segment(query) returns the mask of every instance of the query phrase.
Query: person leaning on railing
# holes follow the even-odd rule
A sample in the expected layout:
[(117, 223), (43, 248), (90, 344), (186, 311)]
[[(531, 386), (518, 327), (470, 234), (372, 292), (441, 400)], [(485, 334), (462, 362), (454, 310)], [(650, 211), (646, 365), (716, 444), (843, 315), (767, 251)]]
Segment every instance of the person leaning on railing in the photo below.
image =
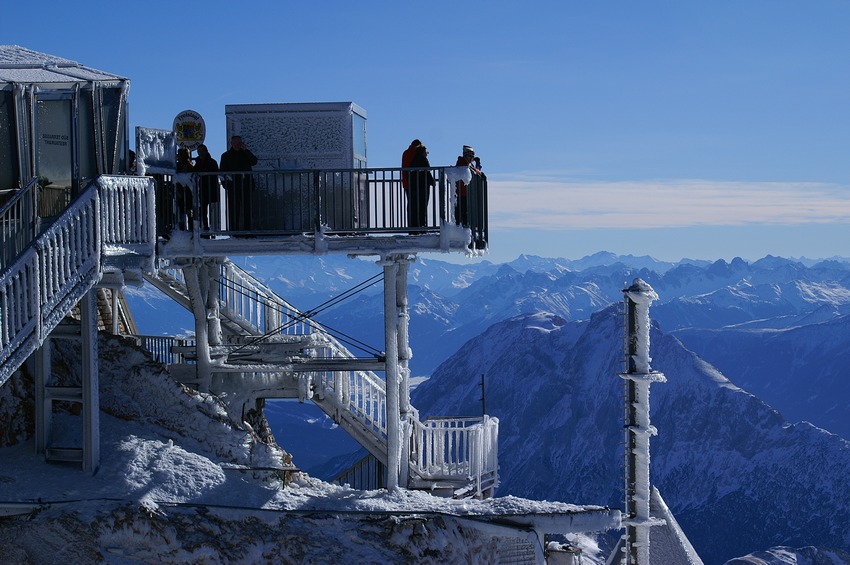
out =
[(485, 178), (481, 170), (481, 161), (475, 154), (474, 149), (470, 146), (464, 145), (462, 155), (457, 158), (456, 166), (468, 166), (473, 176), (468, 184), (460, 180), (456, 181), (456, 195), (455, 218), (458, 225), (471, 228), (473, 236), (473, 241), (469, 246), (480, 249), (485, 247), (485, 243), (480, 232), (483, 225), (481, 205), (482, 193), (482, 182)]

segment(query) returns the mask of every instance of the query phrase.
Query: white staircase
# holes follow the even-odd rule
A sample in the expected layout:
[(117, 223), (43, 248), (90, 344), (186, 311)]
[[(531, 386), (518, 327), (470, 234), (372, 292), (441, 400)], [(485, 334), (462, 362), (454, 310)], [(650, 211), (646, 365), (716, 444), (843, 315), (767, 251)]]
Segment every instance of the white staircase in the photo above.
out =
[[(343, 344), (256, 279), (225, 258), (188, 258), (189, 263), (219, 264), (217, 276), (211, 277), (218, 295), (211, 315), (220, 323), (221, 342), (210, 343), (206, 357), (196, 355), (197, 343), (172, 344), (160, 350), (172, 350), (177, 377), (190, 380), (196, 372), (186, 361), (206, 358), (215, 377), (209, 389), (240, 393), (255, 398), (284, 396), (313, 401), (386, 466), (390, 446), (398, 442), (408, 487), (429, 489), (453, 496), (489, 496), (497, 482), (497, 420), (493, 418), (473, 419), (436, 419), (421, 421), (412, 406), (399, 413), (397, 393), (388, 396), (384, 380), (374, 371), (390, 371), (386, 358), (357, 359)], [(0, 210), (0, 361), (0, 387), (43, 343), (83, 298), (83, 320), (74, 336), (57, 333), (55, 337), (82, 339), (83, 349), (92, 353), (84, 361), (84, 383), (61, 391), (51, 381), (48, 349), (37, 356), (37, 445), (48, 457), (51, 402), (71, 398), (82, 403), (87, 421), (82, 455), (54, 449), (58, 458), (82, 459), (85, 467), (94, 472), (98, 464), (97, 385), (95, 287), (118, 288), (128, 283), (139, 284), (143, 276), (183, 306), (192, 310), (191, 290), (180, 268), (156, 269), (155, 183), (148, 177), (101, 176), (93, 182), (45, 229), (40, 225), (36, 182), (31, 183)], [(388, 414), (396, 413), (395, 420), (388, 422)]]
[[(99, 465), (99, 403), (98, 399), (96, 286), (104, 283), (114, 289), (130, 280), (141, 280), (141, 272), (153, 269), (156, 243), (153, 216), (154, 185), (150, 179), (138, 177), (98, 177), (46, 228), (38, 214), (38, 185), (31, 182), (0, 210), (3, 255), (0, 270), (0, 387), (40, 347), (40, 354), (34, 356), (35, 374), (36, 449), (49, 460), (81, 462), (84, 469), (94, 473)], [(51, 371), (50, 347), (43, 347), (50, 338), (76, 339), (81, 342), (81, 382), (56, 384)], [(83, 419), (81, 448), (51, 445), (53, 402), (78, 402)], [(76, 308), (81, 322), (57, 332), (63, 319)]]
[[(228, 340), (231, 345), (219, 350), (225, 360), (212, 368), (218, 374), (239, 373), (241, 383), (255, 393), (260, 386), (267, 397), (294, 396), (302, 400), (311, 400), (338, 423), (372, 455), (383, 464), (387, 464), (387, 395), (384, 380), (373, 371), (384, 369), (385, 359), (360, 360), (319, 324), (311, 320), (268, 287), (228, 260), (223, 260), (219, 273), (219, 308), (225, 333), (232, 332)], [(421, 421), (414, 408), (410, 414), (408, 446), (410, 475), (409, 486), (439, 491), (452, 496), (481, 496), (491, 493), (497, 482), (497, 446), (498, 420), (491, 418), (443, 418)], [(149, 282), (190, 310), (188, 292), (180, 270), (160, 269), (145, 277)], [(244, 344), (250, 342), (245, 333), (269, 345), (265, 352), (256, 344), (257, 355), (236, 359), (232, 352), (244, 352)], [(291, 347), (281, 361), (271, 362), (276, 344), (286, 344)], [(215, 384), (232, 392), (234, 388), (222, 379), (213, 379)], [(293, 355), (292, 344), (302, 349)], [(242, 339), (235, 339), (241, 329)]]
[(88, 186), (49, 227), (31, 237), (24, 235), (33, 230), (37, 214), (32, 214), (26, 222), (20, 221), (14, 203), (26, 199), (26, 193), (38, 189), (34, 182), (21, 191), (21, 197), (0, 209), (0, 225), (11, 229), (8, 238), (18, 240), (20, 252), (0, 271), (0, 386), (43, 343), (50, 333), (88, 291), (95, 287), (106, 273), (119, 278), (132, 277), (139, 278), (138, 272), (152, 270), (155, 253), (155, 239), (153, 217), (153, 182), (145, 177), (100, 177)]

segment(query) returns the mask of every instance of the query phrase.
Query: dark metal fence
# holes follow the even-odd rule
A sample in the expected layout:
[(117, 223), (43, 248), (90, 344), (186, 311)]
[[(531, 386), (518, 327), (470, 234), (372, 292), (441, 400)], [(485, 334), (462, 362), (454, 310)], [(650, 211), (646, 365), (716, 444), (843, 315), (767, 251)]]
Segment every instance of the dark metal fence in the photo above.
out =
[[(421, 182), (424, 193), (417, 196), (418, 187), (403, 188), (401, 180), (402, 169), (272, 170), (247, 173), (196, 173), (189, 175), (158, 175), (157, 223), (160, 234), (165, 235), (173, 229), (191, 229), (193, 219), (205, 237), (220, 235), (243, 236), (316, 234), (404, 234), (437, 233), (444, 224), (470, 227), (476, 247), (485, 247), (488, 236), (487, 215), (487, 183), (485, 175), (473, 175), (462, 197), (452, 174), (455, 167), (434, 167), (429, 169), (404, 169), (411, 174), (430, 174), (435, 184)], [(424, 222), (414, 211), (417, 202), (425, 201)]]

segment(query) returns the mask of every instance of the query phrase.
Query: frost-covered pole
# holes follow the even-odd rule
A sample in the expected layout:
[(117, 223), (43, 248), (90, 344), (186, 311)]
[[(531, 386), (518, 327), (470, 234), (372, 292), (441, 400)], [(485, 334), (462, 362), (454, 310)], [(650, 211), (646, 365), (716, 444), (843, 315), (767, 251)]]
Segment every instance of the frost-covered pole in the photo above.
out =
[(196, 369), (199, 382), (198, 387), (199, 392), (209, 393), (211, 384), (211, 360), (208, 330), (206, 300), (200, 279), (205, 278), (206, 270), (203, 264), (190, 263), (182, 267), (191, 304), (195, 322), (196, 362)]
[(649, 284), (636, 277), (630, 287), (625, 289), (625, 354), (626, 372), (619, 374), (626, 382), (626, 518), (623, 522), (626, 528), (623, 563), (639, 565), (650, 565), (649, 557), (650, 527), (664, 522), (650, 519), (649, 437), (656, 434), (656, 430), (650, 423), (649, 387), (652, 382), (666, 382), (663, 373), (651, 371), (649, 354), (650, 328), (649, 305), (659, 297)]
[(91, 289), (80, 300), (82, 348), (81, 346), (82, 378), (83, 432), (84, 437), (83, 458), (83, 469), (92, 474), (96, 473), (100, 464), (100, 434), (99, 417), (100, 411), (99, 394), (97, 297), (97, 289)]
[(210, 345), (217, 346), (222, 344), (222, 335), (219, 308), (219, 296), (221, 284), (220, 277), (220, 264), (216, 261), (210, 261), (205, 264), (205, 275), (203, 282), (202, 290), (206, 293), (206, 304), (208, 328), (208, 336)]
[(410, 453), (411, 421), (411, 414), (409, 380), (410, 374), (409, 361), (412, 355), (409, 345), (409, 307), (407, 279), (411, 260), (409, 256), (399, 256), (396, 261), (398, 266), (396, 281), (396, 302), (398, 337), (398, 360), (400, 376), (400, 396), (399, 401), (401, 445), (400, 468), (399, 476), (401, 486), (408, 487)]
[(383, 266), (385, 336), (386, 392), (387, 460), (387, 489), (391, 490), (399, 487), (399, 476), (401, 467), (400, 398), (398, 351), (397, 281), (398, 264), (393, 257), (386, 257), (379, 264)]

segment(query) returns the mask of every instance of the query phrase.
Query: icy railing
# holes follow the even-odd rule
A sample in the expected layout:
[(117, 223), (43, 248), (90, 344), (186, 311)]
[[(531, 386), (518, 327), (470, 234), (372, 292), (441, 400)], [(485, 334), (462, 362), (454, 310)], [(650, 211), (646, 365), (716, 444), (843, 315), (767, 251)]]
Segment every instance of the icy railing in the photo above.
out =
[[(163, 235), (180, 224), (186, 213), (177, 199), (179, 185), (190, 186), (196, 231), (213, 235), (297, 235), (325, 233), (337, 235), (438, 233), (444, 224), (462, 226), (471, 229), (473, 240), (483, 248), (488, 240), (488, 192), (486, 175), (471, 175), (469, 167), (434, 167), (427, 169), (399, 169), (270, 170), (247, 173), (195, 173), (161, 177), (158, 202), (159, 232)], [(428, 194), (427, 205), (422, 218), (414, 221), (410, 219), (408, 192), (402, 185), (402, 174), (432, 176), (435, 184), (426, 188)], [(459, 194), (456, 185), (459, 180), (468, 184), (465, 196)], [(206, 213), (210, 221), (209, 229), (201, 229), (199, 220)]]
[[(341, 343), (323, 328), (251, 275), (230, 261), (226, 261), (222, 266), (222, 313), (243, 326), (250, 324), (255, 332), (263, 334), (282, 333), (289, 335), (321, 334), (325, 341), (325, 346), (315, 348), (315, 357), (321, 359), (355, 359), (354, 355)], [(384, 381), (371, 371), (321, 371), (317, 380), (319, 399), (328, 399), (339, 408), (348, 412), (385, 440), (387, 431), (386, 414), (386, 395)]]
[(21, 253), (38, 234), (39, 227), (37, 178), (33, 178), (29, 183), (15, 193), (11, 199), (0, 207), (0, 272), (10, 265), (17, 255)]
[[(258, 336), (279, 334), (292, 335), (320, 335), (323, 339), (323, 345), (314, 348), (314, 359), (352, 359), (356, 358), (345, 346), (332, 336), (319, 324), (308, 317), (250, 274), (227, 259), (221, 266), (219, 284), (220, 288), (219, 301), (221, 314), (250, 333)], [(372, 371), (319, 371), (316, 381), (318, 399), (327, 400), (340, 410), (349, 414), (377, 435), (382, 441), (386, 439), (386, 395), (384, 381)], [(179, 285), (185, 294), (185, 280), (180, 269), (169, 267), (158, 269), (158, 276), (172, 285)], [(303, 398), (311, 398), (312, 392), (305, 389)]]
[(4, 382), (13, 371), (36, 349), (70, 309), (97, 282), (100, 263), (100, 240), (98, 232), (98, 197), (96, 188), (90, 187), (14, 262), (11, 267), (0, 274), (0, 366), (0, 383)]
[(124, 247), (133, 247), (151, 258), (155, 255), (156, 231), (154, 192), (155, 184), (151, 178), (132, 176), (101, 176), (96, 180), (100, 202), (101, 237), (103, 245), (114, 245)]
[(277, 332), (289, 335), (305, 335), (313, 332), (315, 324), (295, 308), (247, 272), (230, 261), (225, 261), (221, 267), (220, 300), (222, 304), (222, 311), (227, 317), (243, 326), (263, 335), (272, 332)]
[(176, 352), (175, 347), (195, 346), (195, 340), (186, 338), (178, 338), (167, 336), (133, 335), (135, 336), (129, 336), (136, 340), (140, 347), (151, 353), (153, 359), (166, 365), (189, 363), (194, 364), (195, 360), (187, 360), (182, 353)]
[[(435, 418), (420, 422), (416, 410), (411, 407), (412, 432), (410, 458), (412, 471), (424, 478), (462, 477), (473, 480), (479, 493), (497, 482), (498, 450), (498, 420), (494, 418)], [(266, 334), (284, 328), (288, 330), (298, 325), (295, 334), (320, 334), (326, 339), (325, 345), (314, 349), (315, 357), (321, 359), (355, 359), (354, 355), (319, 324), (311, 320), (262, 283), (228, 260), (222, 267), (222, 273), (227, 273), (227, 280), (239, 282), (228, 286), (228, 297), (232, 300), (223, 311), (240, 314), (242, 320), (251, 321), (256, 331)], [(370, 370), (319, 371), (315, 394), (356, 418), (382, 441), (387, 441), (387, 402), (385, 381)], [(281, 312), (296, 323), (280, 323), (269, 312)], [(239, 294), (239, 288), (251, 291)]]
[(413, 422), (413, 430), (411, 442), (411, 466), (423, 479), (434, 479), (463, 476), (475, 481), (479, 495), (488, 486), (494, 486), (498, 476), (498, 419), (485, 416), (481, 418), (436, 418)]
[[(100, 177), (86, 188), (43, 233), (37, 236), (9, 268), (0, 272), (0, 384), (45, 340), (49, 333), (98, 280), (103, 258), (104, 243), (138, 245), (152, 253), (155, 243), (152, 214), (153, 184), (150, 180), (136, 177)], [(112, 222), (132, 223), (134, 225), (112, 226)]]

